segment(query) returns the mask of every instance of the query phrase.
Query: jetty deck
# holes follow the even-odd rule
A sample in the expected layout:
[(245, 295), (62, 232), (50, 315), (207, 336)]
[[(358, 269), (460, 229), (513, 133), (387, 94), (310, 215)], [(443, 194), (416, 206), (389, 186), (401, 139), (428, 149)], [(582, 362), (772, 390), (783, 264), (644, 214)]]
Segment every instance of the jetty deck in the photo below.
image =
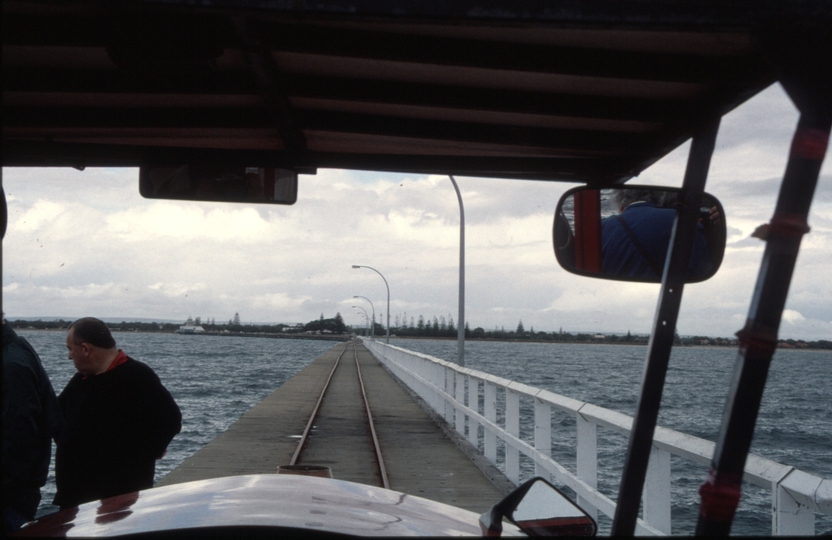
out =
[[(358, 344), (358, 357), (384, 460), (391, 489), (478, 512), (485, 512), (512, 488), (509, 481), (441, 420), (425, 411), (414, 396), (400, 384), (372, 355), (364, 346)], [(289, 463), (341, 347), (337, 346), (318, 358), (251, 409), (225, 431), (158, 482), (158, 486), (232, 475), (275, 473), (278, 466)], [(350, 429), (337, 429), (329, 438), (327, 451), (316, 450), (315, 464), (331, 466), (333, 478), (364, 483), (366, 479), (354, 472), (350, 463), (361, 460), (366, 451), (364, 441), (358, 441)], [(326, 407), (340, 411), (343, 427), (355, 422), (365, 422), (362, 411), (349, 405), (350, 393), (329, 391), (325, 400)]]

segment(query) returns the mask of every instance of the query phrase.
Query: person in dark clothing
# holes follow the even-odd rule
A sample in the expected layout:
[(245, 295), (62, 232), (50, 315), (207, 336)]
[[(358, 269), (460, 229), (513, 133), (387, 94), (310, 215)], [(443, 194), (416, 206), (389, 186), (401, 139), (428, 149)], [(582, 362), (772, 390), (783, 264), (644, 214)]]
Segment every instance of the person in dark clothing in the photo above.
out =
[(63, 509), (91, 501), (152, 487), (155, 473), (155, 461), (163, 456), (169, 443), (181, 428), (181, 412), (170, 394), (150, 367), (127, 356), (116, 344), (109, 330), (103, 322), (93, 317), (76, 320), (69, 328), (66, 344), (78, 373), (74, 375), (58, 398), (65, 417), (65, 426), (57, 440), (55, 473), (57, 489), (54, 503)]
[(25, 523), (33, 520), (41, 498), (40, 489), (46, 482), (51, 456), (51, 441), (60, 431), (63, 421), (61, 411), (52, 386), (36, 352), (24, 338), (18, 336), (4, 319), (2, 325), (2, 472), (3, 528), (4, 535), (12, 533)]
[[(660, 207), (661, 201), (652, 200), (656, 193), (648, 190), (621, 190), (616, 193), (620, 213), (602, 220), (602, 266), (604, 275), (640, 279), (661, 279), (668, 250), (669, 243), (677, 212), (675, 208)], [(710, 268), (708, 250), (703, 226), (698, 223), (687, 274), (688, 279), (706, 275)]]

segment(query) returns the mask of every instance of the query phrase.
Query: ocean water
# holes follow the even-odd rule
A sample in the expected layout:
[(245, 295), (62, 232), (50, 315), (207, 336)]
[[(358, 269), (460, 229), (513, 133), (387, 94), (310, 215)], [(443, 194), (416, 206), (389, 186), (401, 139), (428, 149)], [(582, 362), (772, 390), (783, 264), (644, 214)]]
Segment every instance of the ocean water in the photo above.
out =
[[(166, 456), (157, 463), (157, 480), (210, 441), (281, 384), (335, 344), (325, 341), (115, 332), (114, 336), (125, 353), (152, 366), (175, 398), (183, 413), (183, 428), (170, 445)], [(538, 343), (470, 342), (466, 344), (466, 366), (631, 415), (635, 410), (646, 352), (645, 346), (632, 346)], [(828, 383), (832, 369), (832, 352), (810, 351), (779, 351), (773, 361), (752, 447), (754, 453), (825, 478), (832, 478), (832, 394)], [(716, 438), (737, 351), (715, 348), (678, 348), (672, 355), (658, 424), (712, 441)], [(708, 468), (672, 458), (673, 534), (693, 534), (698, 508), (698, 491)], [(64, 332), (18, 331), (37, 349), (57, 393), (61, 391), (75, 371), (66, 356)], [(746, 483), (732, 533), (750, 535), (769, 535), (771, 530), (770, 492)], [(625, 437), (599, 429), (599, 489), (615, 500), (627, 442)], [(565, 415), (553, 419), (553, 457), (574, 471), (575, 421)], [(456, 361), (456, 341), (392, 339), (391, 344), (451, 361)], [(54, 496), (54, 472), (50, 471), (39, 516), (57, 509), (49, 504)], [(832, 516), (819, 516), (816, 520), (816, 532), (832, 531)], [(529, 436), (533, 422), (530, 415), (521, 421), (521, 435)], [(600, 533), (609, 532), (609, 519), (599, 518)], [(524, 463), (525, 474), (531, 476), (531, 464)]]

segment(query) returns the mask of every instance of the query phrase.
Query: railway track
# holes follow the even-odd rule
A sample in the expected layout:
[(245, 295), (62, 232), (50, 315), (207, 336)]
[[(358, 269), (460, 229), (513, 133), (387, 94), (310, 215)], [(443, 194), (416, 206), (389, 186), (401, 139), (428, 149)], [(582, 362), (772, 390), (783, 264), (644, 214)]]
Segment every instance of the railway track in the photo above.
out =
[(291, 466), (316, 465), (330, 466), (334, 478), (383, 487), (389, 489), (389, 482), (363, 379), (356, 342), (346, 342), (335, 361), (290, 462)]

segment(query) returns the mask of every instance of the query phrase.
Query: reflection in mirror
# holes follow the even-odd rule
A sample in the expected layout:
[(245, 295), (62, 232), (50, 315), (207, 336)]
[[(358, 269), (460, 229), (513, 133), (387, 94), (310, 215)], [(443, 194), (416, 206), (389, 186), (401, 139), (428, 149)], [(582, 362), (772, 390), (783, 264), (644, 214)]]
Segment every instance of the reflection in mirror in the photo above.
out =
[(508, 517), (526, 533), (535, 536), (593, 536), (597, 530), (597, 525), (586, 513), (553, 486), (541, 478), (536, 478), (531, 486), (514, 510)]
[[(611, 279), (660, 283), (662, 277), (670, 240), (681, 198), (680, 189), (643, 186), (628, 186), (601, 190), (585, 188), (572, 189), (562, 197), (557, 207), (553, 228), (553, 240), (556, 257), (563, 268), (576, 274)], [(702, 197), (690, 261), (685, 278), (686, 283), (702, 281), (714, 275), (720, 266), (725, 249), (726, 231), (724, 211), (716, 198), (706, 193)]]
[(140, 194), (147, 198), (175, 199), (184, 200), (278, 204), (295, 204), (297, 197), (297, 173), (286, 169), (247, 167), (228, 167), (185, 165), (178, 167), (141, 167), (140, 172)]

